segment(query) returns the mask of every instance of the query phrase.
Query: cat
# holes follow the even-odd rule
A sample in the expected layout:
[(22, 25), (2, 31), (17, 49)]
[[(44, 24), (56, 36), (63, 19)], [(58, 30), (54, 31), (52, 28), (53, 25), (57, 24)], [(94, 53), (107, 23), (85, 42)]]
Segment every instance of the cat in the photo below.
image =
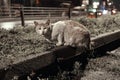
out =
[(90, 33), (88, 29), (83, 25), (76, 21), (70, 20), (65, 20), (56, 22), (51, 24), (50, 21), (51, 20), (48, 20), (44, 23), (39, 24), (38, 22), (34, 21), (35, 27), (36, 32), (41, 35), (45, 37), (49, 40), (52, 41), (50, 40), (55, 40), (57, 41), (56, 46), (67, 45), (73, 47), (81, 47), (81, 49), (89, 49), (90, 43)]

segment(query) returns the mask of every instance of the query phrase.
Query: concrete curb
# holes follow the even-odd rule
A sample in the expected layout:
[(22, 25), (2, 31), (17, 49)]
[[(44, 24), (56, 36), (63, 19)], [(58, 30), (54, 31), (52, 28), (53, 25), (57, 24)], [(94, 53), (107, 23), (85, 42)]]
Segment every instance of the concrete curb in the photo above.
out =
[(91, 46), (92, 48), (90, 49), (95, 49), (99, 47), (103, 46), (116, 40), (120, 39), (120, 30), (116, 30), (116, 31), (108, 33), (102, 34), (91, 39)]

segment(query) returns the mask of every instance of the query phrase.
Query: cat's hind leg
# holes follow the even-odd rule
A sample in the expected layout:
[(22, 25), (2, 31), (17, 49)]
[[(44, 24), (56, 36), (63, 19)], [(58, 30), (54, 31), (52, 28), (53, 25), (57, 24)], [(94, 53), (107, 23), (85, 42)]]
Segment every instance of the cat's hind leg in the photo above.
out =
[(59, 34), (57, 38), (58, 43), (57, 41), (56, 46), (60, 46), (63, 45), (64, 41), (63, 43), (63, 35), (61, 34)]
[(76, 46), (75, 41), (75, 40), (72, 36), (66, 40), (64, 44), (64, 45), (69, 46), (67, 45), (74, 47)]

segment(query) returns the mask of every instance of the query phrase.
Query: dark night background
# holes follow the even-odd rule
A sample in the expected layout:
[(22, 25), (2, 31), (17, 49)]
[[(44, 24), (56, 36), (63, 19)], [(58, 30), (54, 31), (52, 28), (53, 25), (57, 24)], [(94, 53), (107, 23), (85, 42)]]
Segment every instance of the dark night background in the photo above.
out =
[[(19, 4), (20, 3), (25, 6), (31, 6), (44, 7), (60, 7), (60, 4), (64, 2), (68, 2), (72, 3), (72, 6), (80, 6), (81, 5), (83, 0), (11, 0), (12, 5), (14, 3)], [(120, 10), (120, 0), (110, 0), (114, 2), (113, 3), (118, 10)], [(39, 4), (36, 4), (36, 1), (39, 1)], [(89, 0), (91, 4), (91, 1), (96, 1), (94, 0)], [(102, 1), (107, 1), (105, 0), (99, 0)]]

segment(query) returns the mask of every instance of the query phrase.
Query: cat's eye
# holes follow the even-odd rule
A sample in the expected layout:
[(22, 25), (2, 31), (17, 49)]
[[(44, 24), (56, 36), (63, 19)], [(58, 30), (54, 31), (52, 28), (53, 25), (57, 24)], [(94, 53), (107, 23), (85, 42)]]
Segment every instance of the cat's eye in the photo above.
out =
[(43, 29), (47, 29), (45, 26)]
[(41, 27), (38, 29), (41, 30)]

